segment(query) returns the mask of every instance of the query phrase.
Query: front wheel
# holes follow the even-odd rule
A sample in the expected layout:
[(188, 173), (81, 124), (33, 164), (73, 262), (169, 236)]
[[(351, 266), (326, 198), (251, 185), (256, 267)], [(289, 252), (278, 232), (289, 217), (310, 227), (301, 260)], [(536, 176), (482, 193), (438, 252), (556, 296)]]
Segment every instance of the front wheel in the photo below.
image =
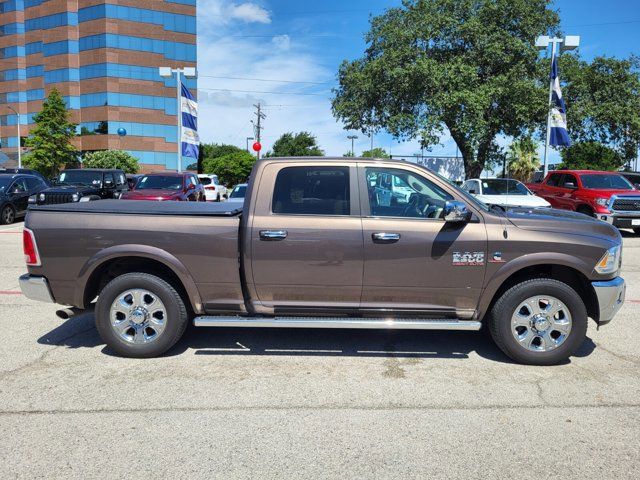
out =
[(134, 358), (149, 358), (161, 355), (173, 346), (182, 336), (189, 320), (187, 310), (183, 300), (174, 287), (159, 277), (144, 273), (129, 273), (118, 277), (108, 283), (100, 293), (96, 307), (96, 327), (101, 337), (109, 347), (122, 356)]
[(575, 290), (565, 283), (551, 279), (540, 278), (525, 281), (510, 288), (495, 303), (489, 315), (489, 325), (491, 334), (498, 347), (509, 357), (519, 363), (531, 365), (553, 365), (563, 362), (576, 352), (585, 340), (588, 320), (586, 308), (581, 298)]

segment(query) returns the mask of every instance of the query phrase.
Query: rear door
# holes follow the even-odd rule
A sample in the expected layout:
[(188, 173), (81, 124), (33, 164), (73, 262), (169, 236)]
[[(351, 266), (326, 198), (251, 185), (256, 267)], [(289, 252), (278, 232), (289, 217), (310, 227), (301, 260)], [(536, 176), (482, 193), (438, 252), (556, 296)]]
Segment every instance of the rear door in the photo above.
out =
[(254, 287), (261, 306), (275, 309), (276, 313), (304, 313), (308, 307), (317, 315), (319, 306), (327, 311), (352, 312), (358, 308), (362, 289), (363, 261), (363, 243), (357, 182), (357, 169), (354, 164), (324, 161), (317, 164), (309, 162), (292, 163), (276, 162), (265, 165), (254, 202), (251, 229), (251, 262)]
[[(392, 167), (361, 163), (359, 169), (363, 215), (364, 261), (363, 293), (360, 309), (378, 313), (386, 311), (398, 315), (415, 313), (421, 315), (438, 317), (459, 315), (463, 318), (472, 316), (477, 305), (484, 279), (487, 251), (487, 236), (485, 226), (479, 215), (475, 215), (475, 220), (467, 224), (448, 224), (442, 219), (445, 203), (450, 200), (464, 200), (453, 195), (456, 190), (418, 167), (406, 166)], [(390, 184), (398, 184), (412, 191), (407, 200), (395, 195), (390, 203), (386, 202), (387, 197), (378, 191), (378, 177), (392, 177)]]

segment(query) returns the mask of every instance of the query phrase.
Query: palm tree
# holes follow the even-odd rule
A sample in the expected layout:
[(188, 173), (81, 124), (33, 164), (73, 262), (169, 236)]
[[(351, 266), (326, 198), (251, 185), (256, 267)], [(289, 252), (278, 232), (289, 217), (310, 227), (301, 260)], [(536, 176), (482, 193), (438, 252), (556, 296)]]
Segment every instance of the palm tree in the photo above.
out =
[(516, 140), (510, 145), (507, 157), (509, 172), (509, 177), (525, 182), (529, 180), (534, 172), (538, 170), (540, 163), (540, 159), (537, 150), (537, 144), (531, 137), (527, 136)]

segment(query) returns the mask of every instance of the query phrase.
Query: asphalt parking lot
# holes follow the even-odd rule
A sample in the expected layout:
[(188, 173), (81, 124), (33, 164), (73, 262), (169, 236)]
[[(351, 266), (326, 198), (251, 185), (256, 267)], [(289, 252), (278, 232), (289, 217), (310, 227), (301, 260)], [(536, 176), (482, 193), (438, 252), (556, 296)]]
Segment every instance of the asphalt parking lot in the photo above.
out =
[(612, 324), (598, 331), (591, 323), (586, 343), (569, 363), (555, 367), (528, 367), (512, 364), (483, 333), (268, 330), (191, 330), (166, 357), (149, 360), (131, 360), (112, 356), (97, 336), (91, 312), (64, 322), (55, 316), (56, 306), (29, 301), (20, 294), (17, 279), (25, 271), (21, 247), (21, 224), (0, 227), (0, 478), (412, 478), (640, 478), (640, 239), (625, 233), (624, 275), (628, 283), (627, 303)]

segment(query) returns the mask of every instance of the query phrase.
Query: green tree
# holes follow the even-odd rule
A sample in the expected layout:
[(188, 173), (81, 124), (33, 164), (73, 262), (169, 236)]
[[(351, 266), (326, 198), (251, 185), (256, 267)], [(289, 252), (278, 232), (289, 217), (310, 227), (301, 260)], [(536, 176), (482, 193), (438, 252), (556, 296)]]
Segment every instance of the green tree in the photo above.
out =
[(69, 114), (63, 99), (59, 92), (54, 87), (44, 102), (42, 110), (34, 116), (35, 126), (24, 144), (31, 149), (24, 160), (25, 165), (38, 171), (49, 178), (55, 176), (63, 165), (75, 163), (79, 154), (78, 150), (72, 144), (70, 140), (76, 136), (76, 126), (69, 121)]
[(203, 165), (204, 173), (216, 174), (221, 182), (226, 185), (231, 187), (239, 183), (244, 183), (248, 178), (257, 158), (244, 150), (238, 149), (241, 151), (214, 158), (208, 158), (204, 160)]
[(540, 158), (537, 151), (537, 143), (531, 137), (527, 136), (512, 142), (507, 153), (508, 171), (509, 177), (525, 182), (529, 181), (534, 172), (540, 167)]
[(517, 137), (528, 129), (534, 129), (545, 119), (547, 108), (547, 86), (538, 80), (548, 65), (540, 60), (532, 41), (539, 35), (555, 32), (559, 24), (559, 14), (550, 8), (551, 0), (403, 0), (401, 7), (388, 9), (384, 14), (372, 18), (370, 29), (365, 38), (368, 45), (363, 58), (342, 63), (338, 72), (339, 87), (334, 90), (333, 115), (343, 122), (345, 129), (358, 129), (365, 133), (383, 128), (396, 137), (406, 139), (419, 137), (424, 146), (437, 145), (447, 130), (460, 148), (467, 177), (477, 179), (485, 166), (501, 158), (501, 150), (496, 140), (501, 135)]
[(361, 156), (364, 158), (379, 158), (383, 159), (386, 158), (390, 158), (390, 155), (386, 153), (386, 151), (384, 148), (376, 147), (372, 150), (369, 150), (363, 151)]
[(225, 144), (201, 144), (201, 148), (203, 156), (203, 160), (217, 158), (230, 154), (234, 154), (243, 152), (247, 152), (245, 150), (233, 145)]
[[(562, 91), (567, 105), (567, 117), (569, 133), (573, 142), (599, 142), (612, 148), (626, 161), (635, 159), (640, 141), (640, 58), (635, 56), (625, 59), (620, 59), (605, 57), (596, 57), (590, 64), (572, 55), (563, 55), (560, 60), (561, 76), (568, 82)], [(591, 150), (598, 147), (582, 147)]]
[(137, 173), (139, 169), (139, 160), (126, 151), (114, 150), (110, 150), (108, 151), (98, 151), (87, 153), (84, 158), (83, 166), (87, 168), (121, 169), (126, 173), (133, 174)]
[(624, 160), (619, 152), (614, 149), (595, 141), (585, 141), (576, 143), (569, 147), (562, 150), (561, 154), (563, 160), (560, 168), (582, 170), (580, 169), (611, 171), (616, 171), (624, 164)]
[(290, 132), (282, 135), (273, 145), (273, 150), (267, 153), (266, 157), (291, 157), (314, 156), (320, 156), (324, 155), (324, 151), (320, 149), (315, 136), (308, 132), (304, 131), (296, 134)]

